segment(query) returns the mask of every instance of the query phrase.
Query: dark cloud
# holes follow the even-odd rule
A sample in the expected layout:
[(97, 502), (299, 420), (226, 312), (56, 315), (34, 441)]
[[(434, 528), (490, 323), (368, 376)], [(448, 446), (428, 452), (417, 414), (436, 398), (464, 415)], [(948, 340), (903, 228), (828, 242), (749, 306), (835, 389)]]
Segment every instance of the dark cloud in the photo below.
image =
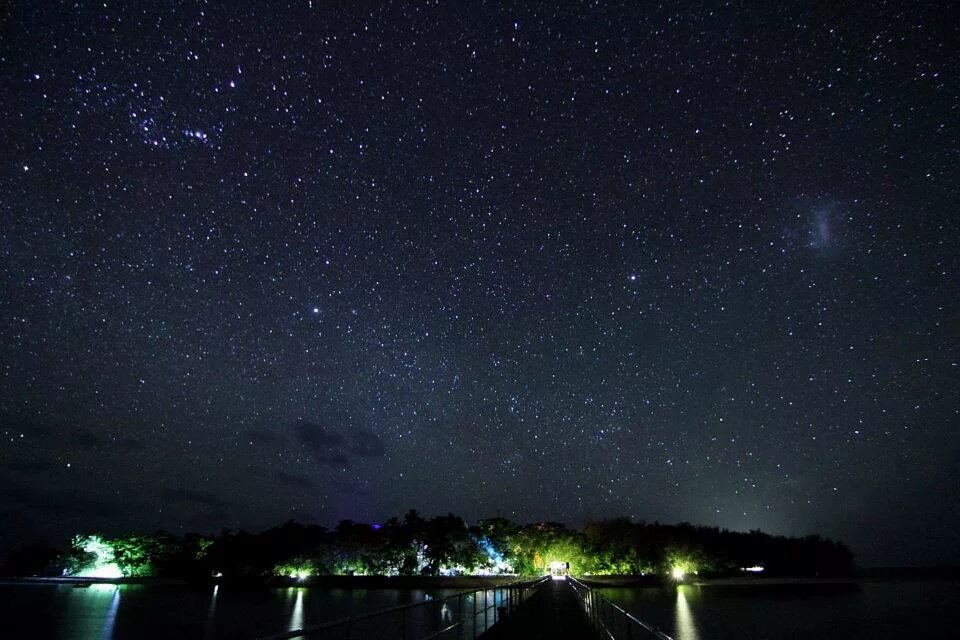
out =
[(308, 478), (281, 470), (279, 470), (269, 475), (269, 477), (275, 479), (280, 483), (291, 487), (300, 488), (312, 488), (316, 486), (316, 483)]
[(351, 442), (349, 453), (354, 456), (361, 457), (381, 457), (385, 455), (386, 451), (382, 441), (378, 435), (372, 431), (360, 428), (350, 431), (348, 435)]
[(221, 509), (227, 506), (227, 503), (210, 493), (193, 491), (185, 489), (172, 489), (166, 488), (161, 491), (160, 498), (169, 503), (187, 503), (205, 506), (216, 509)]
[(87, 518), (114, 518), (143, 512), (145, 508), (143, 504), (135, 502), (118, 501), (108, 498), (82, 494), (74, 490), (49, 492), (36, 489), (32, 487), (10, 482), (1, 482), (0, 491), (14, 501), (30, 505), (31, 510), (48, 512), (60, 516), (77, 516)]
[(310, 451), (314, 460), (323, 465), (335, 467), (344, 467), (349, 465), (349, 458), (343, 447), (346, 439), (339, 433), (328, 430), (324, 427), (315, 423), (300, 421), (295, 427), (295, 432), (300, 444)]
[(362, 428), (354, 429), (348, 432), (346, 437), (337, 432), (331, 431), (317, 424), (303, 421), (297, 424), (295, 430), (300, 443), (311, 451), (316, 461), (324, 465), (341, 467), (349, 465), (351, 457), (380, 457), (385, 455), (385, 448), (380, 438), (373, 431)]
[(349, 459), (345, 453), (338, 452), (329, 459), (322, 462), (331, 466), (347, 466), (349, 463)]
[(326, 454), (314, 454), (313, 456), (315, 461), (322, 465), (326, 466), (342, 468), (343, 467), (349, 466), (350, 459), (343, 451), (335, 450)]
[(335, 432), (329, 431), (322, 426), (311, 422), (302, 421), (297, 424), (295, 429), (297, 437), (302, 444), (313, 452), (325, 455), (343, 444), (344, 440), (343, 436)]
[(101, 425), (93, 429), (65, 422), (52, 417), (35, 420), (7, 416), (0, 419), (0, 431), (25, 441), (42, 441), (48, 446), (48, 450), (56, 448), (67, 449), (75, 447), (105, 451), (117, 450), (125, 452), (130, 452), (141, 449), (142, 445), (136, 440), (123, 436), (113, 435), (121, 431), (119, 427), (105, 430)]

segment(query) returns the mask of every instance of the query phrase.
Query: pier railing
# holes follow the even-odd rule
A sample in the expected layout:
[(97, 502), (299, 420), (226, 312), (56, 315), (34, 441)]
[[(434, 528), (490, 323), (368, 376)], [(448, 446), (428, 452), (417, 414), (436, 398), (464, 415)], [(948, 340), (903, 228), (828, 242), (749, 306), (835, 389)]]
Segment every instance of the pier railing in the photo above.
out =
[(380, 610), (370, 613), (288, 631), (265, 637), (260, 640), (283, 640), (297, 638), (318, 640), (474, 640), (498, 621), (507, 617), (538, 589), (551, 579), (546, 577), (533, 580), (513, 582)]
[(637, 618), (609, 600), (595, 589), (588, 586), (571, 576), (568, 580), (579, 603), (590, 622), (599, 635), (610, 640), (639, 640), (653, 638), (660, 640), (672, 640), (672, 638), (655, 627)]

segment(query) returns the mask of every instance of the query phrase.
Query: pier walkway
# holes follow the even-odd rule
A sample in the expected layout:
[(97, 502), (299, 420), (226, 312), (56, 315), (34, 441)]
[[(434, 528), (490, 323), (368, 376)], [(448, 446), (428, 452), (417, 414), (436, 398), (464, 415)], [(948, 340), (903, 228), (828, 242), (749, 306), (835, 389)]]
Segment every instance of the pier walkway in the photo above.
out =
[(501, 620), (488, 631), (480, 636), (481, 640), (598, 640), (600, 636), (594, 631), (575, 596), (568, 580), (553, 580), (546, 584), (532, 597), (507, 618)]
[[(478, 590), (415, 602), (307, 627), (292, 621), (290, 631), (265, 636), (260, 640), (289, 640), (295, 638), (308, 638), (312, 640), (595, 640), (672, 640), (669, 636), (635, 617), (591, 587), (571, 576), (552, 577), (546, 576), (537, 579), (492, 585)], [(302, 618), (302, 609), (294, 608), (293, 620), (297, 620), (296, 610)], [(302, 607), (299, 588), (297, 607)]]

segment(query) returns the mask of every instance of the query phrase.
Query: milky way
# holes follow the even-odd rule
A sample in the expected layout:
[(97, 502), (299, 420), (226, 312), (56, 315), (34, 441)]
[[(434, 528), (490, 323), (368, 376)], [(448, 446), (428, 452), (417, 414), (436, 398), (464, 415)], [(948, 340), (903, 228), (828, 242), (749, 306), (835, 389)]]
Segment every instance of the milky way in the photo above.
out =
[(764, 2), (705, 5), (477, 3), (174, 3), (172, 7), (20, 2), (0, 18), (0, 435), (0, 534), (5, 544), (87, 530), (259, 528), (291, 518), (330, 525), (342, 518), (373, 522), (406, 511), (582, 522), (611, 516), (840, 537), (867, 563), (960, 562), (958, 230), (956, 9), (949, 4), (775, 7)]

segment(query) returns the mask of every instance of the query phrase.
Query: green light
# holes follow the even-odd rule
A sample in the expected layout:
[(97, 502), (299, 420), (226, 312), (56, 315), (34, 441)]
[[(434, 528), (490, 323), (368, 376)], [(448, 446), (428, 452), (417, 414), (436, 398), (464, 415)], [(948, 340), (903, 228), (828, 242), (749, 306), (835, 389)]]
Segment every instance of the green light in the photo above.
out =
[(78, 577), (113, 579), (125, 577), (115, 560), (115, 550), (113, 545), (97, 535), (89, 536), (77, 536), (74, 540), (73, 545), (89, 556), (89, 561), (74, 574)]
[(287, 576), (298, 581), (304, 581), (314, 574), (314, 568), (311, 564), (302, 562), (297, 562), (277, 565), (274, 569), (275, 575), (282, 576)]

